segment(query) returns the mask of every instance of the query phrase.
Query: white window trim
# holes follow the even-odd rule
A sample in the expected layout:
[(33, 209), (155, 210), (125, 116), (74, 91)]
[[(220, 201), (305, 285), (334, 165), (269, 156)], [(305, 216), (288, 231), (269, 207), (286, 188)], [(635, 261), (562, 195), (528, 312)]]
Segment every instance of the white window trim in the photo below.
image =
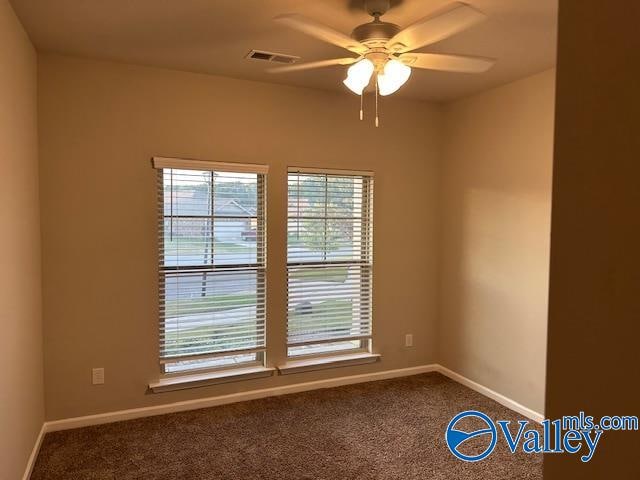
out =
[(267, 174), (269, 169), (268, 165), (258, 164), (250, 164), (208, 161), (204, 160), (189, 159), (185, 159), (169, 157), (159, 157), (157, 156), (152, 158), (152, 164), (155, 169), (163, 169), (168, 168), (190, 170), (198, 170), (219, 171), (237, 173), (246, 173)]
[(298, 360), (289, 360), (284, 364), (277, 367), (278, 371), (281, 375), (285, 375), (341, 367), (345, 367), (373, 363), (378, 362), (381, 358), (380, 354), (364, 352), (366, 353), (353, 353), (337, 354), (332, 356), (314, 357)]
[(241, 367), (196, 374), (178, 375), (167, 376), (161, 377), (158, 381), (150, 383), (148, 387), (154, 393), (159, 393), (185, 389), (201, 387), (238, 381), (269, 377), (273, 375), (277, 369), (263, 366), (255, 366), (251, 367)]

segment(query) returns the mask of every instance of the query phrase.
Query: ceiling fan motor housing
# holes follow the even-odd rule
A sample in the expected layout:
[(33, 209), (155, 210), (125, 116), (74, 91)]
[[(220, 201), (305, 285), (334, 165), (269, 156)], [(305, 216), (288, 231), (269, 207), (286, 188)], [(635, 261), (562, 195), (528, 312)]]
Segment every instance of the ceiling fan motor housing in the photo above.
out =
[(374, 21), (360, 25), (353, 30), (351, 37), (371, 48), (385, 45), (387, 41), (400, 31), (400, 27), (392, 23), (375, 20)]

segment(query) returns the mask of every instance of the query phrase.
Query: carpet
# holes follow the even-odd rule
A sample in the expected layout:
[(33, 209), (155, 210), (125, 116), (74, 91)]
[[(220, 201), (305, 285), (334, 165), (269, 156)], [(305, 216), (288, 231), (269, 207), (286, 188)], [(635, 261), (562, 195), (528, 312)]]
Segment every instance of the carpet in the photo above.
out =
[[(475, 409), (485, 413), (494, 420), (502, 419), (516, 421), (523, 417), (493, 401), (437, 373), (413, 376), (280, 396), (197, 410), (51, 433), (46, 433), (31, 479), (152, 480), (170, 479), (199, 480), (289, 480), (484, 479), (542, 479), (542, 455), (510, 454), (503, 438), (489, 457), (476, 463), (461, 462), (451, 454), (444, 441), (444, 431), (452, 417), (463, 410)], [(483, 450), (479, 438), (477, 447), (471, 439), (464, 448)]]

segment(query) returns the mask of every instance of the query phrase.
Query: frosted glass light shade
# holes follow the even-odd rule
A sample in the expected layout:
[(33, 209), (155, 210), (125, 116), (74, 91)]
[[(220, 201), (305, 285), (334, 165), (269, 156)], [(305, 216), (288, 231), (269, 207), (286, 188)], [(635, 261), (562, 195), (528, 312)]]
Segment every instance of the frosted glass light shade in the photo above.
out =
[(347, 77), (343, 82), (350, 90), (359, 95), (362, 95), (363, 90), (369, 83), (374, 70), (374, 65), (369, 59), (362, 59), (348, 68), (347, 73)]
[(411, 68), (397, 60), (393, 59), (388, 61), (385, 65), (382, 73), (378, 74), (377, 78), (379, 94), (383, 96), (389, 95), (397, 91), (408, 79), (411, 73)]

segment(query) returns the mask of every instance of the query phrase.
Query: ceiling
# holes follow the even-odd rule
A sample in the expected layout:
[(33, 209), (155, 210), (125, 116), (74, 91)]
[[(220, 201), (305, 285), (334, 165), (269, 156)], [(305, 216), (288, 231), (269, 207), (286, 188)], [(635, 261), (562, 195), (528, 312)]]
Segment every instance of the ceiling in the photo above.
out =
[[(271, 21), (276, 14), (297, 12), (313, 18), (348, 34), (357, 25), (371, 20), (360, 7), (362, 0), (20, 0), (10, 0), (37, 49), (43, 51), (269, 82), (322, 89), (346, 91), (341, 81), (345, 76), (345, 67), (336, 66), (318, 70), (280, 74), (268, 74), (265, 69), (275, 64), (244, 58), (250, 49), (257, 49), (299, 56), (305, 61), (348, 56), (349, 52), (316, 40)], [(433, 101), (448, 101), (475, 93), (555, 66), (557, 0), (466, 0), (488, 15), (488, 20), (450, 38), (419, 50), (484, 56), (498, 58), (496, 65), (488, 73), (478, 74), (447, 73), (415, 69), (407, 84), (395, 95)], [(404, 26), (451, 2), (451, 0), (393, 0), (394, 7), (382, 19)]]

